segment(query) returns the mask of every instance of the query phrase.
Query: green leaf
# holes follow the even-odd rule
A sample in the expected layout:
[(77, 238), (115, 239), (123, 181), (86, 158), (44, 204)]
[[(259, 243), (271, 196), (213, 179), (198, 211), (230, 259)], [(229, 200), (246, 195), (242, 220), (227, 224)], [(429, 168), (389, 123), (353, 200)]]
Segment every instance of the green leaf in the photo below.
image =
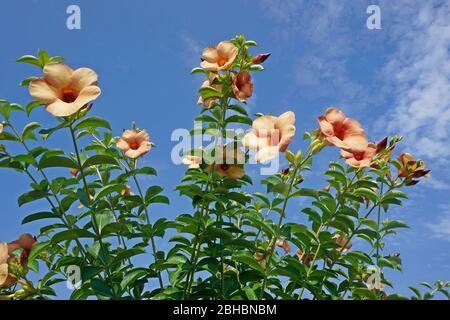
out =
[(31, 64), (39, 67), (41, 68), (44, 66), (40, 63), (42, 62), (36, 57), (31, 55), (25, 55), (16, 60), (16, 62)]
[(244, 291), (246, 295), (249, 300), (258, 300), (258, 299), (254, 291), (254, 290), (247, 286), (245, 288), (244, 286)]
[(43, 103), (39, 101), (33, 101), (29, 103), (28, 103), (25, 108), (26, 113), (28, 117), (29, 117), (32, 111), (36, 108), (43, 105)]
[(202, 73), (207, 74), (207, 71), (204, 69), (199, 67), (195, 67), (197, 68), (193, 68), (191, 71), (191, 74)]
[(199, 89), (199, 93), (201, 94), (203, 101), (210, 98), (220, 98), (222, 97), (222, 93), (214, 88), (212, 87), (203, 87)]
[(89, 158), (83, 163), (82, 168), (87, 168), (91, 166), (98, 165), (106, 164), (119, 165), (118, 161), (113, 157), (105, 155), (95, 155)]
[(205, 230), (204, 235), (205, 237), (214, 238), (232, 239), (234, 238), (233, 234), (226, 230), (214, 227), (210, 227)]
[(393, 229), (402, 228), (409, 228), (409, 227), (406, 222), (399, 220), (387, 220), (383, 221), (383, 227), (380, 232)]
[(252, 120), (249, 117), (245, 116), (237, 115), (233, 115), (229, 117), (224, 121), (227, 123), (239, 123), (246, 124), (251, 126), (253, 124)]
[(20, 207), (25, 204), (28, 203), (41, 199), (48, 197), (50, 194), (44, 191), (38, 190), (33, 190), (29, 192), (21, 195), (18, 199), (18, 203), (19, 207)]
[(20, 141), (16, 136), (8, 132), (4, 131), (0, 133), (0, 140), (3, 141)]
[(289, 198), (297, 197), (302, 196), (316, 198), (320, 197), (319, 196), (319, 192), (315, 190), (311, 189), (302, 188), (298, 190), (297, 190), (291, 194)]
[(64, 122), (52, 128), (48, 128), (40, 130), (39, 133), (44, 140), (46, 140), (53, 134), (61, 129), (68, 127), (68, 123)]
[(31, 260), (35, 259), (38, 255), (44, 251), (47, 247), (51, 245), (51, 242), (49, 241), (45, 241), (47, 242), (38, 242), (34, 244), (32, 249), (29, 254), (28, 259)]
[(264, 274), (264, 270), (263, 268), (254, 257), (244, 254), (233, 255), (233, 260), (244, 264), (248, 266), (254, 270), (260, 272), (258, 273)]
[(229, 109), (234, 111), (242, 115), (247, 116), (248, 116), (248, 114), (245, 108), (239, 105), (235, 104), (233, 105), (231, 105), (228, 107)]
[(36, 138), (33, 131), (42, 126), (37, 122), (30, 122), (32, 123), (28, 123), (23, 129), (21, 136), (22, 141), (25, 141), (29, 139), (36, 140)]
[(103, 187), (99, 190), (97, 192), (93, 200), (95, 202), (104, 197), (116, 192), (116, 193), (120, 193), (124, 189), (122, 185), (118, 184), (114, 184), (112, 185), (108, 185)]
[(83, 266), (81, 269), (81, 277), (83, 281), (84, 282), (85, 282), (91, 279), (100, 273), (103, 269), (102, 267), (94, 266)]
[(163, 191), (163, 188), (159, 186), (152, 186), (147, 189), (145, 197), (145, 201), (148, 203), (152, 198), (159, 194)]
[(372, 202), (377, 203), (378, 197), (378, 195), (373, 190), (366, 188), (360, 188), (355, 190), (355, 194), (357, 195), (366, 197), (372, 201)]
[(43, 66), (44, 66), (50, 62), (50, 58), (47, 52), (48, 51), (43, 50), (39, 50), (38, 53), (39, 59), (42, 67)]
[(92, 279), (90, 283), (93, 291), (97, 294), (103, 296), (105, 296), (111, 298), (113, 297), (113, 295), (110, 288), (109, 287), (104, 281), (97, 279)]
[(147, 276), (148, 273), (147, 270), (143, 269), (137, 269), (127, 273), (121, 282), (120, 287), (121, 285), (122, 290), (126, 290), (131, 285), (138, 279)]
[(22, 87), (28, 87), (33, 80), (38, 79), (38, 78), (34, 76), (29, 76), (31, 77), (28, 77), (22, 81), (21, 81), (19, 85)]
[(169, 201), (168, 197), (161, 195), (159, 195), (154, 197), (149, 200), (149, 203), (155, 203), (170, 204), (170, 199)]
[(66, 230), (56, 234), (52, 237), (51, 241), (56, 244), (57, 243), (64, 241), (69, 241), (81, 238), (95, 238), (95, 234), (83, 229), (72, 229), (70, 230)]
[(31, 214), (26, 217), (22, 220), (22, 224), (26, 224), (35, 221), (45, 219), (58, 218), (58, 216), (51, 212), (39, 212), (37, 213)]
[(74, 129), (75, 130), (96, 128), (100, 127), (112, 130), (110, 125), (108, 121), (102, 118), (93, 116), (84, 119), (77, 124)]
[(265, 68), (261, 65), (257, 64), (254, 64), (250, 66), (249, 70), (252, 71), (263, 71), (264, 69)]
[(78, 164), (76, 162), (69, 158), (61, 156), (53, 156), (51, 157), (46, 157), (42, 158), (39, 164), (39, 168), (41, 169), (48, 168), (56, 168), (54, 167), (61, 168), (78, 168)]

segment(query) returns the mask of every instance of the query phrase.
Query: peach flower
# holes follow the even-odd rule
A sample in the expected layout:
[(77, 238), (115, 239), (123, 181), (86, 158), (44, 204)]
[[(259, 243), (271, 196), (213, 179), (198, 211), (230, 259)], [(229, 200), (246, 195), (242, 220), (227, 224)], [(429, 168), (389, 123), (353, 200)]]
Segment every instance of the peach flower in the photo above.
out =
[(206, 48), (203, 52), (201, 66), (203, 68), (215, 72), (219, 70), (226, 70), (230, 69), (238, 54), (238, 50), (235, 45), (228, 41), (222, 41), (215, 47), (210, 47)]
[(337, 234), (331, 238), (334, 240), (339, 247), (339, 248), (334, 249), (339, 252), (345, 252), (351, 249), (352, 245), (351, 241), (348, 241), (347, 243), (347, 239), (342, 236), (343, 235)]
[(288, 146), (294, 137), (296, 129), (295, 126), (295, 115), (291, 110), (277, 117), (269, 115), (261, 116), (254, 121), (252, 127), (252, 131), (245, 135), (242, 142), (244, 146), (257, 151), (256, 156), (256, 160), (259, 162), (265, 162), (277, 156), (279, 152), (285, 152)]
[(414, 160), (412, 155), (408, 153), (402, 153), (399, 158), (400, 166), (398, 176), (400, 178), (405, 178), (406, 185), (410, 186), (414, 185), (418, 183), (420, 178), (425, 177), (429, 177), (431, 171), (427, 169), (424, 161), (420, 160)]
[(366, 148), (362, 150), (355, 150), (347, 149), (349, 150), (341, 149), (341, 155), (350, 166), (357, 168), (369, 167), (371, 164), (373, 159), (376, 154), (377, 146), (374, 144), (368, 144)]
[(52, 63), (46, 65), (43, 70), (44, 77), (37, 79), (31, 81), (29, 87), (30, 94), (39, 101), (46, 105), (46, 110), (55, 116), (62, 117), (73, 115), (85, 106), (97, 98), (101, 93), (101, 89), (97, 86), (98, 76), (94, 71), (88, 68), (80, 68), (74, 71), (67, 65), (60, 63)]
[(361, 125), (356, 120), (346, 117), (342, 111), (336, 108), (332, 107), (327, 109), (326, 113), (318, 118), (320, 129), (320, 134), (324, 138), (328, 145), (333, 145), (340, 148), (349, 149), (360, 151), (366, 150), (368, 142), (365, 132)]
[(70, 168), (70, 173), (74, 178), (77, 177), (77, 176), (79, 172), (80, 171), (76, 168), (72, 168), (71, 170)]
[(263, 253), (257, 252), (256, 252), (254, 256), (255, 258), (261, 266), (265, 269), (267, 265), (266, 258), (265, 260), (265, 255)]
[(232, 88), (235, 98), (242, 102), (246, 102), (248, 98), (252, 97), (253, 91), (253, 85), (251, 77), (249, 72), (247, 71), (242, 71), (238, 73), (236, 72), (232, 72), (231, 75), (232, 84)]
[(131, 191), (131, 187), (129, 185), (125, 185), (127, 186), (122, 190), (121, 195), (124, 196), (129, 197), (127, 196), (132, 196), (135, 194)]
[(142, 130), (125, 130), (122, 136), (116, 144), (117, 148), (123, 151), (126, 157), (133, 159), (135, 159), (147, 153), (151, 150), (152, 145), (149, 139), (149, 135), (146, 131)]
[(311, 266), (312, 263), (315, 259), (314, 260), (315, 256), (313, 253), (304, 253), (301, 249), (297, 249), (296, 254), (298, 258), (301, 263), (305, 263), (306, 265)]
[(291, 247), (289, 243), (285, 238), (284, 240), (280, 240), (276, 241), (276, 246), (283, 248), (284, 252), (287, 254), (291, 252)]
[(231, 150), (226, 147), (216, 149), (215, 159), (213, 164), (208, 164), (205, 169), (206, 172), (211, 172), (212, 170), (219, 174), (222, 177), (227, 177), (231, 179), (238, 179), (242, 178), (245, 174), (244, 165), (245, 155), (238, 149), (233, 149)]
[[(210, 87), (217, 90), (217, 91), (221, 91), (222, 89), (222, 84), (216, 83), (214, 83), (214, 80), (217, 76), (217, 74), (210, 74), (209, 79), (203, 82), (202, 86), (200, 87), (203, 88)], [(197, 102), (198, 105), (202, 105), (206, 108), (208, 109), (214, 106), (215, 101), (219, 98), (213, 97), (205, 99), (205, 100), (200, 96)]]
[(201, 166), (200, 165), (202, 158), (198, 156), (191, 155), (187, 155), (182, 159), (182, 163), (188, 166), (190, 170), (191, 169), (197, 169)]
[(8, 261), (10, 257), (9, 255), (8, 244), (6, 243), (1, 243), (0, 246), (0, 288), (6, 288), (16, 283), (16, 278), (9, 274), (9, 268)]

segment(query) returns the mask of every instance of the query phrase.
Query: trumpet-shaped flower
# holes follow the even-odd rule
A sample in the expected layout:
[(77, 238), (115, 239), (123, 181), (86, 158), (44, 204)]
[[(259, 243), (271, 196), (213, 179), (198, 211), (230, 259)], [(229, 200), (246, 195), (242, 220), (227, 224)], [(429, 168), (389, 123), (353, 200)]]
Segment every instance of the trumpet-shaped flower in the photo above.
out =
[(94, 100), (101, 94), (101, 89), (97, 86), (98, 76), (94, 71), (88, 68), (80, 68), (76, 70), (72, 70), (69, 66), (61, 63), (53, 63), (45, 65), (43, 71), (45, 77), (33, 80), (29, 83), (29, 92), (34, 98), (46, 105), (46, 110), (55, 116), (63, 117), (73, 115), (88, 104)]
[(149, 138), (149, 134), (143, 130), (125, 130), (122, 136), (116, 144), (117, 148), (124, 152), (125, 156), (132, 159), (135, 159), (149, 152), (152, 146)]
[(351, 249), (352, 245), (351, 241), (348, 241), (346, 238), (339, 234), (335, 234), (337, 235), (333, 236), (333, 239), (339, 247), (340, 248), (336, 248), (336, 251), (341, 252), (345, 252)]
[(356, 120), (346, 117), (344, 113), (340, 110), (332, 107), (327, 109), (326, 113), (318, 118), (320, 129), (320, 133), (328, 145), (333, 145), (340, 148), (349, 149), (356, 151), (362, 151), (367, 149), (368, 141), (365, 132), (361, 125)]
[(259, 162), (265, 162), (277, 156), (279, 152), (285, 152), (288, 146), (294, 137), (296, 129), (295, 126), (295, 115), (291, 110), (277, 117), (270, 115), (261, 116), (254, 121), (252, 127), (252, 131), (245, 135), (242, 142), (244, 146), (257, 151), (256, 156), (256, 160)]
[(236, 72), (232, 72), (231, 75), (232, 84), (232, 88), (235, 98), (242, 102), (246, 102), (248, 98), (252, 97), (253, 91), (253, 85), (251, 77), (249, 72), (247, 71), (242, 71), (238, 73)]
[(210, 47), (206, 48), (203, 52), (202, 57), (201, 67), (208, 70), (215, 72), (219, 70), (226, 70), (230, 69), (238, 54), (238, 50), (235, 45), (228, 41), (222, 41), (215, 47)]
[[(208, 80), (204, 81), (201, 87), (202, 88), (206, 88), (210, 87), (217, 90), (217, 91), (221, 91), (222, 89), (222, 84), (218, 83), (214, 83), (214, 81), (217, 77), (217, 74), (213, 73), (211, 73), (208, 78)], [(202, 105), (206, 108), (209, 109), (214, 106), (215, 101), (219, 98), (215, 97), (211, 97), (204, 100), (203, 100), (202, 96), (200, 96), (197, 102), (198, 105)]]
[(373, 159), (376, 154), (377, 146), (373, 144), (368, 144), (366, 148), (362, 150), (341, 149), (341, 155), (350, 166), (357, 168), (369, 167), (371, 164)]
[(276, 241), (276, 246), (282, 248), (286, 254), (290, 253), (291, 251), (291, 247), (289, 243), (285, 238), (284, 240), (280, 240)]
[(182, 160), (182, 162), (183, 164), (188, 166), (189, 169), (197, 169), (201, 166), (200, 165), (202, 158), (198, 156), (192, 155), (186, 155)]
[(226, 147), (216, 149), (215, 159), (212, 164), (208, 164), (205, 169), (208, 172), (214, 171), (222, 177), (227, 177), (231, 179), (238, 179), (242, 178), (245, 174), (244, 163), (245, 156), (241, 150), (237, 149), (230, 149)]

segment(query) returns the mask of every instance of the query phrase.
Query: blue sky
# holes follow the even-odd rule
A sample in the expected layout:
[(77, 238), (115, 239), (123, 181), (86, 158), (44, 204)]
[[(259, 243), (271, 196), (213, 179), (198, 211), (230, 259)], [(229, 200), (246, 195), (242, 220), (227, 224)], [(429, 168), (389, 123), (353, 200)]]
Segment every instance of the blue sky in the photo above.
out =
[[(110, 0), (83, 1), (17, 0), (0, 3), (0, 38), (0, 97), (26, 105), (30, 100), (26, 89), (17, 86), (21, 80), (38, 72), (34, 67), (13, 62), (23, 54), (35, 54), (39, 48), (64, 57), (72, 67), (88, 66), (96, 70), (100, 77), (101, 95), (91, 113), (110, 119), (117, 135), (135, 119), (140, 127), (147, 129), (157, 146), (145, 159), (145, 164), (158, 168), (159, 177), (146, 180), (146, 184), (162, 184), (172, 199), (172, 206), (153, 208), (155, 217), (172, 216), (188, 211), (189, 202), (171, 193), (186, 169), (171, 163), (170, 152), (174, 144), (169, 138), (175, 128), (190, 128), (200, 108), (196, 105), (198, 87), (203, 79), (189, 74), (191, 68), (197, 66), (203, 48), (242, 33), (259, 43), (258, 52), (271, 52), (272, 56), (265, 65), (266, 71), (255, 76), (255, 94), (249, 105), (250, 111), (279, 114), (290, 109), (296, 113), (298, 133), (316, 128), (316, 117), (332, 104), (363, 124), (372, 140), (380, 140), (387, 134), (403, 134), (405, 139), (399, 151), (410, 151), (426, 160), (432, 171), (432, 177), (409, 191), (411, 198), (404, 207), (389, 212), (388, 217), (406, 220), (412, 226), (388, 242), (386, 252), (401, 252), (405, 271), (391, 275), (399, 291), (406, 294), (408, 286), (424, 281), (450, 280), (450, 221), (449, 176), (450, 148), (447, 143), (450, 133), (450, 3), (446, 1), (401, 0), (393, 1), (342, 1), (265, 0), (195, 1), (114, 1)], [(21, 227), (20, 222), (25, 214), (46, 209), (45, 203), (18, 208), (15, 198), (25, 191), (28, 182), (25, 176), (2, 169), (0, 188), (2, 211), (0, 215), (0, 241), (11, 241), (24, 231), (37, 232), (38, 224)], [(366, 26), (366, 8), (371, 4), (379, 4), (382, 16), (382, 30), (368, 30)], [(66, 27), (66, 9), (72, 3), (81, 7), (82, 29), (69, 31)], [(338, 155), (331, 148), (319, 157), (314, 169), (318, 172), (324, 169), (327, 162)], [(56, 122), (44, 109), (33, 112), (33, 118), (48, 127)], [(320, 174), (309, 175), (306, 183), (314, 187), (326, 184)], [(57, 135), (48, 141), (49, 146), (59, 146), (67, 141), (65, 135)], [(290, 206), (292, 218), (297, 219), (302, 203)], [(299, 134), (291, 149), (303, 147)]]

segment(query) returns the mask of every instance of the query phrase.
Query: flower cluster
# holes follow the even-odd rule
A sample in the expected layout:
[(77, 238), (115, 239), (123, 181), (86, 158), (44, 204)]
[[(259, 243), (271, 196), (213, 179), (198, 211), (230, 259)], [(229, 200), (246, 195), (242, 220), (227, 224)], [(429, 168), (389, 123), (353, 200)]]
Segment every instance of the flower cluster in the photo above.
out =
[[(23, 234), (16, 240), (10, 243), (0, 243), (0, 288), (6, 288), (11, 286), (17, 283), (18, 278), (20, 276), (17, 272), (18, 267), (22, 270), (27, 266), (28, 256), (31, 250), (36, 243), (36, 239), (29, 234)], [(10, 272), (13, 267), (16, 271), (16, 272)]]

